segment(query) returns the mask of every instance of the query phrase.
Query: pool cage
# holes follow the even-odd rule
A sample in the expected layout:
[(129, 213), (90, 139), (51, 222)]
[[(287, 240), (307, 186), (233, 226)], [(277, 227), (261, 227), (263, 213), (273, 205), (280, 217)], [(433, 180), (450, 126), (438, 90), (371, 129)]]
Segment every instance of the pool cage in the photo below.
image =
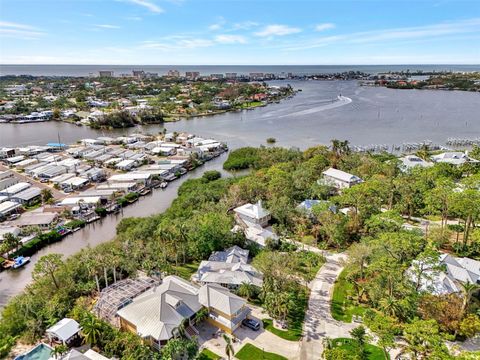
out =
[(143, 293), (149, 289), (161, 283), (161, 281), (146, 276), (142, 276), (137, 278), (121, 280), (105, 288), (101, 292), (99, 298), (92, 311), (99, 317), (117, 327), (119, 327), (119, 322), (115, 312), (132, 302), (132, 299)]

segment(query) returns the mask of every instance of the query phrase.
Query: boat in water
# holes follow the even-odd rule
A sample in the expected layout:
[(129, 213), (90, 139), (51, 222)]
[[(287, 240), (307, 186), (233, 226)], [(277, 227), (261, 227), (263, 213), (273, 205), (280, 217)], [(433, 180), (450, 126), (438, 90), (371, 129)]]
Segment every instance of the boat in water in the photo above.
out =
[(18, 256), (18, 257), (14, 259), (14, 262), (12, 266), (13, 269), (17, 269), (24, 266), (26, 264), (30, 261), (30, 257), (28, 257)]

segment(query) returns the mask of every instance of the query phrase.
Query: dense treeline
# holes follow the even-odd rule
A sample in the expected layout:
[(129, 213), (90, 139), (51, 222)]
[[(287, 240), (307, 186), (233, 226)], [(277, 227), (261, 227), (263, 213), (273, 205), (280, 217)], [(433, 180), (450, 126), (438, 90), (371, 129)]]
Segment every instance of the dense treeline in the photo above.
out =
[[(225, 164), (226, 168), (253, 168), (251, 175), (219, 180), (218, 174), (210, 173), (200, 179), (188, 180), (180, 187), (177, 198), (165, 213), (145, 218), (126, 218), (118, 225), (116, 239), (92, 249), (86, 249), (64, 261), (56, 254), (45, 257), (35, 266), (34, 281), (24, 293), (14, 298), (4, 309), (0, 323), (0, 351), (3, 356), (17, 339), (30, 342), (39, 338), (47, 327), (69, 314), (82, 320), (81, 309), (86, 312), (89, 307), (85, 300), (116, 279), (134, 275), (138, 269), (150, 274), (162, 273), (185, 275), (185, 265), (208, 258), (211, 252), (235, 245), (246, 246), (243, 235), (231, 232), (234, 222), (231, 210), (239, 205), (261, 199), (272, 214), (273, 227), (281, 238), (292, 238), (318, 247), (344, 249), (352, 246), (347, 279), (354, 288), (351, 301), (372, 311), (369, 316), (376, 319), (366, 323), (377, 333), (382, 333), (373, 323), (395, 323), (390, 328), (413, 343), (425, 335), (418, 329), (437, 328), (439, 340), (451, 336), (468, 337), (477, 332), (479, 327), (466, 325), (480, 323), (477, 312), (480, 307), (474, 289), (469, 291), (468, 301), (462, 300), (462, 311), (455, 326), (445, 323), (433, 309), (445, 309), (444, 299), (432, 298), (418, 291), (416, 284), (408, 279), (406, 272), (415, 259), (433, 259), (441, 248), (475, 257), (480, 255), (480, 231), (477, 227), (480, 216), (480, 183), (479, 168), (469, 164), (458, 168), (447, 164), (437, 164), (430, 168), (418, 168), (405, 172), (399, 170), (396, 158), (387, 154), (376, 155), (351, 153), (346, 142), (334, 141), (331, 148), (320, 146), (302, 152), (294, 149), (264, 148), (233, 151)], [(259, 253), (255, 247), (249, 247), (255, 257), (254, 263), (265, 275), (263, 289), (241, 289), (245, 297), (258, 299), (273, 318), (286, 321), (289, 326), (300, 327), (304, 313), (297, 311), (304, 308), (308, 292), (304, 284), (310, 280), (323, 262), (321, 257), (295, 252), (295, 248), (283, 241)], [(366, 182), (339, 193), (318, 180), (330, 165), (362, 177)], [(129, 337), (123, 341), (129, 346), (111, 346), (110, 340), (100, 339), (94, 345), (109, 356), (138, 359), (138, 353), (150, 351), (128, 335), (117, 335)], [(414, 231), (402, 230), (402, 225), (418, 216), (429, 217), (432, 223), (427, 235)], [(299, 209), (298, 204), (307, 198), (323, 200), (309, 212)], [(385, 336), (385, 348), (391, 347), (391, 332)], [(446, 354), (440, 340), (433, 349)], [(453, 229), (446, 220), (459, 219)], [(423, 350), (428, 355), (434, 350)], [(478, 154), (478, 148), (470, 154)]]

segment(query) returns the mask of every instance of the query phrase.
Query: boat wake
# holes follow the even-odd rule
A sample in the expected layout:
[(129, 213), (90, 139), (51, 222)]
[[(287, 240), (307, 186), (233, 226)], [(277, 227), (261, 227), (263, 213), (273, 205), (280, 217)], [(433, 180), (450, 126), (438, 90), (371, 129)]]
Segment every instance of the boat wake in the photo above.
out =
[(281, 117), (294, 116), (298, 116), (307, 115), (327, 110), (332, 109), (346, 105), (351, 103), (353, 99), (343, 96), (339, 95), (336, 99), (326, 104), (324, 104), (320, 106), (313, 107), (308, 109), (296, 112), (287, 114), (280, 116)]

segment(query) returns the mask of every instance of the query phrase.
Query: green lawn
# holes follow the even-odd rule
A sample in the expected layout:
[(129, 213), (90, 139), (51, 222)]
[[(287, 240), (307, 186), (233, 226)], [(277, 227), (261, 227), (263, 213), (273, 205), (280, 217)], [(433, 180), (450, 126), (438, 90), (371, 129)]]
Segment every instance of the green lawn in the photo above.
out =
[(200, 353), (196, 359), (199, 360), (218, 360), (222, 358), (218, 355), (207, 349), (203, 349)]
[(299, 330), (299, 328), (295, 328), (291, 329), (283, 330), (278, 329), (273, 326), (273, 321), (270, 319), (267, 319), (263, 320), (263, 325), (265, 329), (282, 338), (286, 340), (293, 341), (297, 341), (301, 339), (302, 333), (301, 326)]
[(353, 315), (363, 315), (365, 309), (361, 307), (354, 304), (348, 297), (353, 294), (353, 285), (345, 279), (347, 275), (345, 269), (339, 276), (336, 282), (335, 282), (333, 294), (331, 307), (332, 317), (338, 321), (351, 322)]
[[(332, 340), (333, 348), (340, 348), (348, 351), (353, 352), (356, 347), (356, 340), (351, 339), (347, 338), (337, 338)], [(371, 344), (368, 344), (365, 346), (367, 354), (367, 360), (387, 360), (381, 348)]]
[(239, 350), (235, 355), (236, 358), (240, 360), (254, 360), (258, 359), (271, 360), (288, 360), (287, 358), (277, 354), (263, 351), (263, 350), (258, 348), (251, 344), (248, 343)]
[(191, 263), (177, 266), (173, 266), (173, 273), (178, 276), (187, 280), (190, 280), (191, 275), (194, 273), (198, 270), (199, 262), (195, 262)]

